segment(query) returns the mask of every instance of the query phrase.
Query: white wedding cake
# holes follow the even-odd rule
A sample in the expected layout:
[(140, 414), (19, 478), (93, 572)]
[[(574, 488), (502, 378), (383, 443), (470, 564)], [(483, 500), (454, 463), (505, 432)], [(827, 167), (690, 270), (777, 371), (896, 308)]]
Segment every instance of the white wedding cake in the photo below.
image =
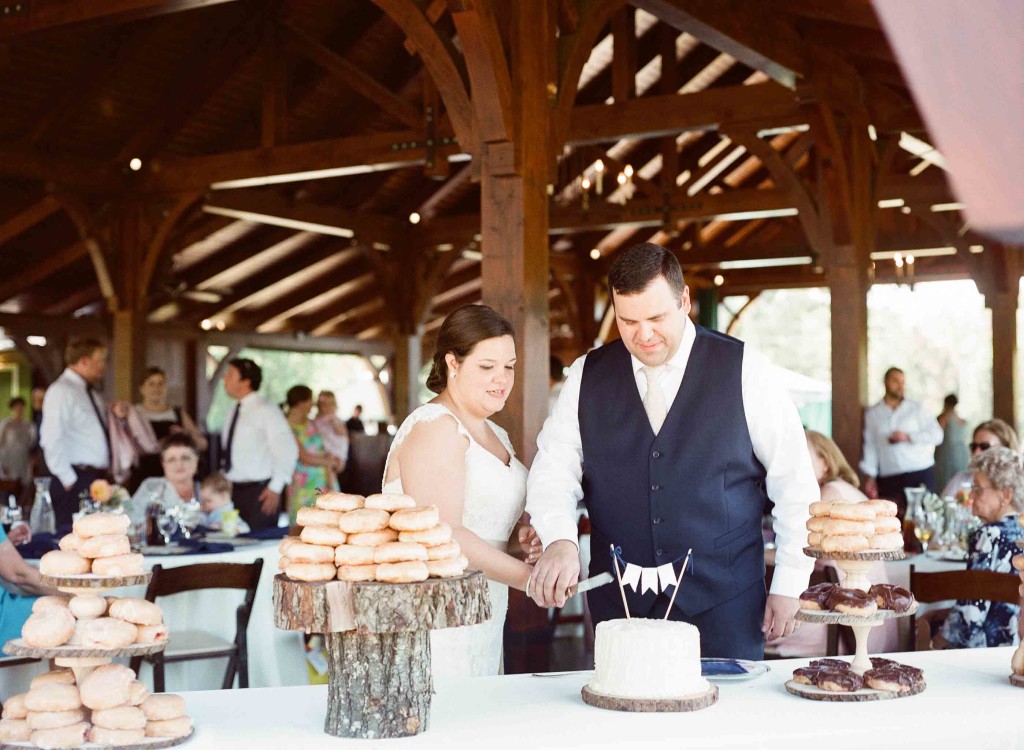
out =
[(608, 696), (643, 699), (679, 698), (704, 693), (709, 689), (709, 684), (701, 674), (699, 631), (692, 624), (680, 622), (634, 618), (612, 620), (599, 623), (596, 629), (594, 676), (588, 687), (592, 692)]

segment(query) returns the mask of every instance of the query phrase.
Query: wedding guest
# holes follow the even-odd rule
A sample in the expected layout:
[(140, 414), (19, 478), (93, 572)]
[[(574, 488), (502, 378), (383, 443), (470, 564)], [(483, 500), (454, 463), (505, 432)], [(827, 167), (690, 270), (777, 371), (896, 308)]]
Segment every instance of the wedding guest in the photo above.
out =
[(262, 370), (252, 359), (236, 358), (230, 361), (223, 377), (226, 394), (237, 402), (229, 414), (222, 437), (222, 471), (232, 483), (232, 501), (243, 519), (253, 529), (276, 527), (281, 506), (281, 494), (292, 478), (298, 457), (298, 448), (288, 423), (280, 409), (266, 400), (257, 392), (262, 382)]
[[(489, 580), (492, 618), (480, 624), (430, 632), (433, 674), (451, 675), (491, 675), (500, 673), (503, 630), (508, 604), (507, 587), (526, 590), (532, 567), (507, 553), (507, 543), (523, 509), (527, 471), (517, 458), (506, 432), (489, 418), (503, 409), (514, 384), (516, 356), (511, 323), (485, 305), (467, 305), (448, 315), (439, 330), (427, 385), (437, 396), (411, 413), (399, 428), (388, 455), (383, 482), (384, 493), (407, 493), (423, 505), (437, 505), (441, 520), (449, 525), (471, 569), (482, 571)], [(526, 541), (526, 534), (519, 534), (520, 543)]]
[(325, 450), (323, 439), (309, 415), (313, 405), (312, 390), (304, 385), (296, 385), (289, 389), (286, 396), (286, 418), (294, 437), (298, 452), (298, 458), (287, 493), (290, 519), (293, 524), (299, 508), (312, 506), (320, 489), (338, 490), (338, 483), (334, 468), (337, 459)]
[(143, 480), (133, 495), (131, 517), (136, 523), (144, 520), (147, 507), (151, 502), (156, 502), (166, 509), (190, 503), (199, 499), (199, 486), (196, 480), (199, 458), (195, 444), (190, 435), (184, 432), (168, 434), (162, 441), (160, 453), (161, 477), (148, 477)]
[(333, 391), (323, 390), (317, 398), (317, 417), (313, 420), (315, 426), (323, 441), (325, 450), (335, 459), (332, 466), (336, 476), (340, 476), (344, 469), (348, 458), (349, 448), (349, 441), (348, 432), (344, 422), (337, 416), (337, 401)]
[(96, 388), (101, 382), (107, 366), (107, 346), (100, 341), (92, 338), (78, 338), (69, 340), (64, 357), (66, 368), (47, 390), (44, 400), (44, 414), (40, 431), (40, 442), (48, 468), (56, 479), (50, 489), (58, 527), (70, 525), (72, 515), (79, 508), (79, 496), (95, 479), (107, 477), (111, 464), (111, 442), (107, 420), (107, 407)]
[[(1017, 451), (1021, 450), (1017, 433), (1009, 424), (997, 417), (979, 424), (974, 430), (971, 441), (967, 447), (972, 458), (993, 447), (1007, 447)], [(969, 491), (969, 487), (973, 482), (973, 472), (969, 469), (964, 469), (953, 476), (946, 484), (941, 495), (945, 497), (957, 497), (962, 491)]]
[[(974, 472), (974, 484), (971, 491), (973, 513), (985, 524), (971, 533), (968, 543), (968, 569), (1015, 573), (1011, 560), (1020, 551), (1016, 543), (1024, 537), (1016, 516), (1024, 509), (1024, 474), (1019, 453), (1007, 447), (993, 447), (973, 457), (968, 468)], [(984, 600), (958, 600), (932, 642), (933, 648), (970, 648), (1014, 645), (1018, 644), (1017, 619), (1020, 614), (1020, 605)]]
[(945, 487), (954, 475), (965, 470), (970, 460), (970, 455), (967, 448), (966, 431), (966, 421), (957, 413), (958, 397), (954, 394), (949, 394), (945, 397), (943, 410), (936, 419), (943, 430), (943, 441), (935, 448), (935, 487)]
[(10, 399), (11, 416), (0, 421), (0, 465), (5, 476), (10, 479), (16, 479), (21, 482), (23, 490), (32, 481), (31, 448), (36, 439), (36, 433), (33, 423), (25, 419), (26, 401), (20, 397)]
[[(165, 372), (157, 367), (148, 367), (143, 373), (139, 386), (141, 400), (135, 408), (151, 427), (155, 438), (158, 442), (173, 433), (184, 433), (189, 435), (201, 455), (207, 448), (207, 441), (202, 432), (188, 413), (178, 406), (171, 407), (167, 401), (167, 378)], [(160, 476), (162, 472), (160, 453), (141, 454), (138, 466), (133, 474), (132, 482), (136, 486), (146, 478)]]
[[(223, 530), (225, 522), (224, 517), (227, 512), (235, 510), (234, 505), (231, 500), (231, 482), (222, 474), (218, 472), (207, 476), (200, 484), (200, 499), (203, 516), (203, 525), (212, 530), (217, 531)], [(242, 534), (248, 533), (250, 529), (246, 523), (239, 518), (235, 525), (237, 533)]]
[[(21, 629), (31, 613), (32, 606), (38, 596), (59, 593), (43, 585), (38, 568), (29, 565), (24, 561), (15, 547), (12, 539), (0, 528), (0, 578), (4, 583), (12, 585), (24, 593), (13, 593), (4, 587), (0, 587), (0, 643), (5, 643), (9, 640), (20, 637)], [(12, 538), (17, 530), (23, 537), (29, 534), (28, 526), (12, 529)]]
[(363, 409), (362, 405), (356, 405), (351, 416), (345, 423), (347, 430), (351, 433), (360, 432), (360, 433), (365, 431), (365, 427), (362, 421), (361, 416)]

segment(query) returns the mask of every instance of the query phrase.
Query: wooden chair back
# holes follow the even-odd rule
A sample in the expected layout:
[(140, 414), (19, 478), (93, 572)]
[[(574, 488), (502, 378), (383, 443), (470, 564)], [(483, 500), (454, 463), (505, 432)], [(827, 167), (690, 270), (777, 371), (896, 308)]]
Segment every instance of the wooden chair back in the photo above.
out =
[[(933, 603), (954, 600), (982, 600), (1015, 604), (1020, 603), (1019, 578), (1014, 574), (980, 570), (948, 571), (929, 573), (920, 573), (911, 565), (910, 572), (910, 589), (916, 600), (922, 603)], [(950, 612), (949, 607), (938, 610), (933, 610), (914, 616), (911, 621), (911, 636), (914, 640), (914, 650), (930, 650), (933, 633), (939, 628)]]

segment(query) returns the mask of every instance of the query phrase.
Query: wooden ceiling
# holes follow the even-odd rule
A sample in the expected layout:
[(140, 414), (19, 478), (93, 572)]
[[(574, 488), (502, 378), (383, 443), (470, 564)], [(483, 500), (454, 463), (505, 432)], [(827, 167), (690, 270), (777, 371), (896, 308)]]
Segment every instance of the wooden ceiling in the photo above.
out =
[[(0, 314), (103, 315), (132, 263), (125, 258), (144, 257), (153, 270), (132, 293), (150, 322), (380, 339), (395, 330), (399, 307), (416, 306), (428, 336), (455, 307), (480, 299), (479, 184), (431, 78), (400, 27), (380, 7), (398, 3), (340, 0), (181, 2), (35, 0), (0, 25)], [(808, 128), (807, 64), (844, 66), (855, 73), (858, 96), (878, 137), (879, 189), (878, 252), (911, 252), (953, 246), (955, 253), (916, 258), (916, 278), (966, 277), (981, 240), (965, 230), (959, 210), (932, 212), (930, 206), (954, 201), (904, 81), (868, 0), (782, 1), (638, 0), (612, 13), (583, 65), (564, 150), (552, 166), (550, 316), (554, 350), (585, 348), (597, 331), (601, 277), (617, 250), (648, 239), (675, 249), (693, 286), (709, 285), (719, 275), (723, 293), (749, 294), (768, 287), (824, 285), (821, 267), (808, 239), (792, 186), (776, 180), (787, 171), (814, 184), (818, 148)], [(460, 0), (435, 0), (417, 5), (447, 46), (462, 47), (451, 15)], [(562, 39), (579, 32), (596, 0), (553, 0)], [(136, 256), (119, 252), (129, 212), (151, 239)], [(922, 157), (899, 145), (901, 132), (913, 133), (924, 145)], [(769, 268), (724, 268), (718, 264), (739, 261), (796, 263)], [(895, 264), (879, 260), (875, 278), (894, 279)], [(615, 179), (629, 165), (634, 175), (625, 189)], [(605, 168), (597, 191), (599, 159)]]

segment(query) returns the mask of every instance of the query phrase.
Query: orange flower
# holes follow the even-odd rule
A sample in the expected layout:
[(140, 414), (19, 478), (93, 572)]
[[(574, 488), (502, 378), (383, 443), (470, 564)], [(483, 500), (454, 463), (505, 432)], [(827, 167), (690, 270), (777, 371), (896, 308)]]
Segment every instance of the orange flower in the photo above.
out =
[(90, 496), (94, 502), (102, 503), (107, 503), (113, 496), (113, 488), (109, 482), (103, 479), (97, 479), (92, 482), (89, 488)]

